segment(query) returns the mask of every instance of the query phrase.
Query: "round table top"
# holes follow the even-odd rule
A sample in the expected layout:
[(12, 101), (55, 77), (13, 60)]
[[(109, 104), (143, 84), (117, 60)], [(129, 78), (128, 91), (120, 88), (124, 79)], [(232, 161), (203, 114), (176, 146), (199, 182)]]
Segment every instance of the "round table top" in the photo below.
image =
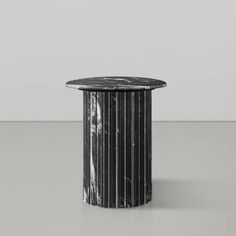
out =
[(151, 90), (157, 88), (165, 87), (166, 86), (166, 82), (160, 80), (148, 78), (139, 77), (119, 76), (105, 76), (103, 77), (93, 77), (80, 79), (69, 81), (66, 84), (67, 87), (82, 90), (103, 91), (114, 91), (121, 90), (119, 91), (140, 90)]

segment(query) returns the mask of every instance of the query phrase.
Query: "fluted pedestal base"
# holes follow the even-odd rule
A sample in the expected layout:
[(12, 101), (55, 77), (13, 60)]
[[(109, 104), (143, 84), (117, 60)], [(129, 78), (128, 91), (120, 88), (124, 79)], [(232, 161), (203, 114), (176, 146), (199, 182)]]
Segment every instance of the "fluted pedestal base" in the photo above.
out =
[(141, 90), (139, 91), (83, 91), (84, 97), (84, 170), (83, 188), (84, 200), (90, 204), (103, 207), (116, 208), (132, 207), (142, 205), (150, 201), (152, 196), (151, 161), (151, 90)]

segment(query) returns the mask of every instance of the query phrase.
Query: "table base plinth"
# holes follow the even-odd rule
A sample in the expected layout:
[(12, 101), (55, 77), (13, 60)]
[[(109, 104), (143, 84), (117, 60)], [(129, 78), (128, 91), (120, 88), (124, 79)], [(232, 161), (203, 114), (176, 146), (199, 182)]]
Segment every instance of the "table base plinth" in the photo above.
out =
[(151, 146), (151, 90), (143, 90), (141, 91), (83, 91), (84, 101), (84, 164), (83, 187), (84, 201), (92, 205), (110, 208), (121, 208), (139, 206), (151, 201), (152, 193), (152, 180), (151, 167), (152, 163)]

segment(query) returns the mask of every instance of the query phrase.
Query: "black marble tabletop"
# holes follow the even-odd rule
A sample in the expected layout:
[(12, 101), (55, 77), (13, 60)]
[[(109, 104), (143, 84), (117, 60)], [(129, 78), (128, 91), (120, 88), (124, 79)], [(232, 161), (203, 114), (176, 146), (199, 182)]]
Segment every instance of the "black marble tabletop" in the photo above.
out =
[(66, 84), (67, 87), (72, 88), (83, 90), (89, 90), (96, 91), (100, 90), (109, 91), (114, 91), (120, 90), (118, 91), (139, 90), (151, 90), (157, 88), (165, 87), (166, 86), (166, 82), (160, 80), (148, 78), (139, 77), (117, 76), (105, 76), (103, 77), (93, 77), (80, 79), (69, 81)]

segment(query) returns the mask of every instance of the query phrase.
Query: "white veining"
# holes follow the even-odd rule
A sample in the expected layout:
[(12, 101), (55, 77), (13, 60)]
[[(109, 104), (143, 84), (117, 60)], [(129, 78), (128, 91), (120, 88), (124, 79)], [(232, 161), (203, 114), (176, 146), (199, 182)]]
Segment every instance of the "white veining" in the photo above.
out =
[(101, 131), (102, 125), (101, 112), (101, 108), (99, 103), (97, 100), (97, 127), (99, 134)]
[(90, 122), (91, 126), (90, 124), (90, 198), (93, 198), (93, 194), (97, 195), (97, 191), (96, 176), (95, 170), (94, 155), (96, 155), (96, 153), (94, 153), (93, 146), (93, 137), (96, 137), (97, 130), (96, 129), (96, 123), (94, 123), (94, 119), (95, 120), (97, 115), (96, 112), (96, 92), (94, 97), (94, 93), (91, 97), (91, 106), (90, 104), (91, 109), (90, 116), (91, 114)]

